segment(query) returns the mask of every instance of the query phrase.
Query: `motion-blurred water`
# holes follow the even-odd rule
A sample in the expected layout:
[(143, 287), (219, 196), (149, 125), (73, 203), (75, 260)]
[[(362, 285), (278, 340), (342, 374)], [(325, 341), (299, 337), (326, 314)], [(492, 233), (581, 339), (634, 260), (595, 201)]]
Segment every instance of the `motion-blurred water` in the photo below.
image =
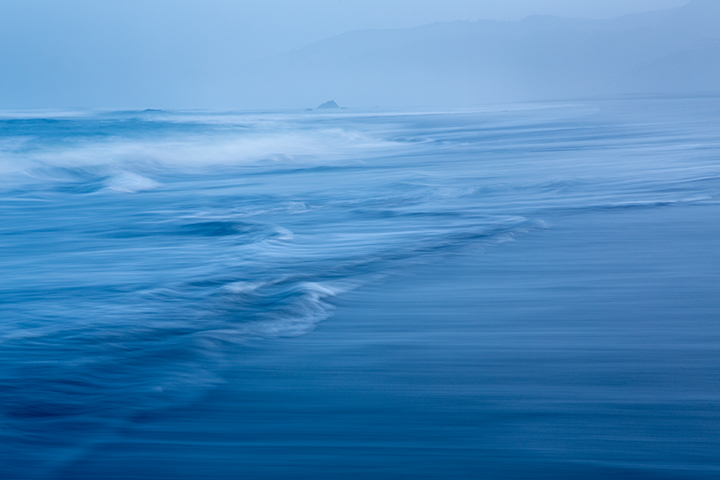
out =
[[(541, 233), (552, 236), (554, 225), (567, 216), (585, 217), (674, 209), (699, 226), (706, 220), (698, 211), (717, 208), (720, 191), (720, 98), (597, 101), (573, 104), (522, 105), (465, 112), (379, 111), (230, 113), (112, 112), (3, 113), (0, 117), (0, 304), (0, 468), (3, 478), (56, 478), (78, 455), (140, 419), (191, 404), (228, 381), (250, 351), (244, 347), (256, 340), (305, 335), (333, 314), (334, 305), (346, 292), (372, 287), (392, 272), (441, 261), (442, 256), (480, 245), (490, 259), (500, 243), (526, 241)], [(709, 292), (695, 301), (705, 303), (707, 334), (717, 339), (718, 317), (712, 298), (718, 275), (708, 278)], [(606, 282), (599, 258), (598, 271), (556, 270), (565, 282)], [(717, 474), (720, 470), (706, 455), (697, 461)], [(439, 273), (433, 280), (439, 290), (451, 280)], [(707, 361), (716, 364), (718, 342)], [(558, 324), (573, 325), (573, 318), (557, 318)], [(714, 249), (708, 251), (708, 262), (718, 261)], [(717, 407), (718, 396), (706, 399)], [(589, 234), (580, 244), (595, 241)]]

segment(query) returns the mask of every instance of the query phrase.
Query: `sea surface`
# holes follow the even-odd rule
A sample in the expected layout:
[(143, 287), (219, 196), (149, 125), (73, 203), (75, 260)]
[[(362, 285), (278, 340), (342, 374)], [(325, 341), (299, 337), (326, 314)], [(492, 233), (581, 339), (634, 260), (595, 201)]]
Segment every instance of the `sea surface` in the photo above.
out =
[(627, 98), (450, 109), (235, 112), (104, 111), (0, 112), (0, 475), (1, 479), (158, 478), (488, 478), (720, 479), (720, 97)]

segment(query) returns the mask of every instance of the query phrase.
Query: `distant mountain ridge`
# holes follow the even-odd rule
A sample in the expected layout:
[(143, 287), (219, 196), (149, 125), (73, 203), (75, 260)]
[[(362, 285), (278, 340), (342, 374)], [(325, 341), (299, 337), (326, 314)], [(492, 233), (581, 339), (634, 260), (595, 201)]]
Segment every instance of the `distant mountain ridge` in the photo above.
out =
[(339, 98), (346, 104), (359, 106), (384, 105), (463, 105), (492, 102), (559, 99), (618, 94), (690, 93), (720, 91), (720, 0), (694, 0), (682, 7), (656, 12), (630, 15), (608, 20), (582, 20), (545, 16), (533, 16), (517, 22), (486, 21), (438, 23), (406, 29), (356, 31), (323, 40), (296, 51), (257, 62), (242, 71), (240, 83), (244, 94), (265, 106), (303, 106), (317, 98)]

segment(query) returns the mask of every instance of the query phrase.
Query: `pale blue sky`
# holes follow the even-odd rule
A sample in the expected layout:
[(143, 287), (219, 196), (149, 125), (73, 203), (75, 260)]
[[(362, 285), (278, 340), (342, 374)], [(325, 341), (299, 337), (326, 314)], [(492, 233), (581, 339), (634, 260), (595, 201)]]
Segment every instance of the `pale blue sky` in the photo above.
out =
[[(532, 14), (548, 14), (574, 17), (601, 18), (683, 5), (687, 0), (266, 0), (248, 1), (212, 0), (2, 0), (0, 8), (0, 108), (59, 106), (105, 106), (126, 104), (133, 95), (118, 96), (115, 103), (102, 92), (128, 90), (127, 83), (132, 81), (138, 103), (148, 103), (151, 89), (158, 90), (158, 82), (169, 78), (177, 91), (187, 91), (190, 85), (204, 82), (203, 75), (221, 76), (225, 72), (234, 74), (247, 61), (299, 48), (315, 41), (352, 30), (411, 27), (439, 21), (491, 19), (513, 21)], [(155, 97), (162, 97), (160, 88)]]
[[(535, 13), (584, 18), (607, 18), (625, 14), (673, 7), (685, 4), (688, 0), (251, 0), (62, 0), (3, 0), (0, 4), (0, 32), (7, 55), (8, 45), (19, 54), (38, 48), (45, 42), (77, 48), (91, 48), (86, 43), (114, 44), (114, 48), (126, 47), (132, 49), (150, 40), (161, 43), (156, 48), (189, 49), (187, 53), (192, 55), (198, 47), (211, 57), (213, 53), (203, 49), (212, 46), (224, 52), (232, 45), (233, 55), (244, 60), (292, 49), (329, 36), (360, 29), (411, 27), (438, 21), (493, 19), (498, 20), (516, 20)], [(22, 43), (13, 42), (10, 37), (24, 39)]]

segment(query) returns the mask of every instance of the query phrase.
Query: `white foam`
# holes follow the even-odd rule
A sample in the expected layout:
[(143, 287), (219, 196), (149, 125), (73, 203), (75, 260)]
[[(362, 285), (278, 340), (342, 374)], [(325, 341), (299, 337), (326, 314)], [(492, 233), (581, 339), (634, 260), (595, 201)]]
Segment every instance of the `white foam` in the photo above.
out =
[(206, 137), (202, 136), (180, 140), (137, 141), (127, 139), (105, 142), (90, 142), (60, 151), (55, 149), (51, 152), (39, 152), (32, 155), (22, 154), (24, 160), (33, 160), (35, 164), (48, 166), (79, 167), (136, 165), (144, 168), (191, 167), (248, 165), (260, 161), (278, 163), (329, 163), (347, 159), (360, 148), (365, 152), (387, 148), (395, 144), (339, 129), (305, 132), (273, 132)]
[[(193, 174), (211, 167), (231, 167), (267, 164), (313, 166), (360, 162), (359, 157), (365, 158), (403, 147), (400, 143), (384, 140), (380, 132), (376, 135), (339, 128), (304, 128), (285, 119), (274, 119), (270, 116), (249, 124), (246, 118), (209, 117), (203, 122), (201, 118), (196, 132), (202, 130), (202, 125), (220, 124), (224, 129), (207, 134), (182, 135), (179, 130), (162, 133), (151, 138), (139, 138), (135, 136), (97, 137), (78, 137), (60, 145), (55, 143), (45, 145), (34, 136), (43, 132), (39, 130), (29, 135), (0, 140), (0, 186), (27, 182), (53, 182), (63, 175), (62, 170), (80, 170), (98, 176), (113, 176), (105, 183), (108, 190), (129, 193), (157, 188), (159, 184), (149, 178), (160, 172), (183, 173)], [(169, 115), (163, 122), (183, 120)], [(304, 210), (302, 205), (294, 205), (295, 212), (300, 213)], [(95, 122), (89, 113), (89, 122)]]
[(129, 172), (124, 172), (112, 176), (106, 181), (107, 189), (124, 193), (134, 193), (142, 191), (152, 190), (160, 186), (159, 183), (151, 179), (135, 173)]
[(266, 284), (263, 282), (250, 282), (238, 281), (224, 286), (223, 288), (228, 291), (232, 293), (240, 294), (247, 293), (251, 293), (255, 291), (259, 288)]
[(276, 231), (278, 235), (276, 238), (277, 240), (288, 241), (293, 240), (294, 236), (293, 232), (286, 228), (282, 227), (275, 227), (275, 231)]

